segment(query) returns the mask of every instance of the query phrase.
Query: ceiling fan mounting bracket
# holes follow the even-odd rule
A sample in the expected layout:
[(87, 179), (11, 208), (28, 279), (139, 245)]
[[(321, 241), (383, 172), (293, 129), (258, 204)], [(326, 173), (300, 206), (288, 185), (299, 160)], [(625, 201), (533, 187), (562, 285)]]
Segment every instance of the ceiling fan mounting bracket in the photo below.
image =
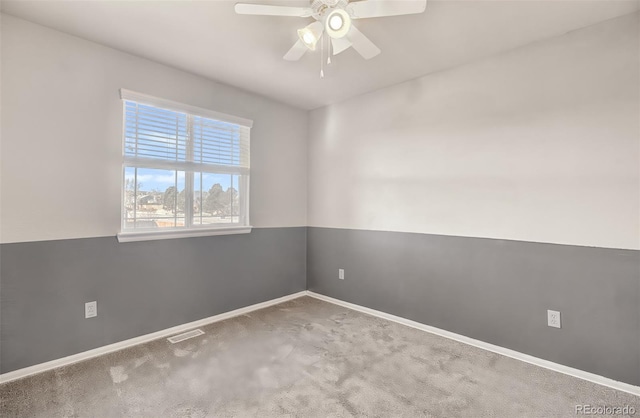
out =
[(341, 9), (345, 9), (348, 4), (348, 0), (311, 0), (311, 8), (314, 12), (313, 13), (313, 17), (317, 20), (321, 20), (328, 10), (336, 9), (337, 8)]

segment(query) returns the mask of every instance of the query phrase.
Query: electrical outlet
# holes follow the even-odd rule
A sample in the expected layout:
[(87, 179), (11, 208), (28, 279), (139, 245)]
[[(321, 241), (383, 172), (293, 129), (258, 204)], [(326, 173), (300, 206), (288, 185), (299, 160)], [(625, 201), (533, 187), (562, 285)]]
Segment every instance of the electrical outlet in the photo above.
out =
[(85, 303), (85, 318), (97, 317), (97, 301), (91, 301), (93, 302), (89, 302)]
[(344, 280), (345, 278), (344, 273), (344, 269), (339, 269), (339, 272), (338, 277), (340, 280)]
[(548, 310), (547, 312), (548, 320), (548, 326), (550, 327), (561, 328), (561, 315), (559, 311)]

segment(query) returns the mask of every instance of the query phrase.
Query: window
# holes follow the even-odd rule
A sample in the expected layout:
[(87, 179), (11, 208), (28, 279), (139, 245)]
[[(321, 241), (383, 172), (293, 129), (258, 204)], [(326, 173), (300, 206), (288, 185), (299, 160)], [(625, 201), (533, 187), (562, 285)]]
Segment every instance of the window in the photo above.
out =
[(122, 230), (118, 237), (120, 241), (155, 239), (179, 236), (191, 236), (250, 232), (249, 217), (250, 131), (252, 121), (144, 95), (121, 89), (124, 108)]

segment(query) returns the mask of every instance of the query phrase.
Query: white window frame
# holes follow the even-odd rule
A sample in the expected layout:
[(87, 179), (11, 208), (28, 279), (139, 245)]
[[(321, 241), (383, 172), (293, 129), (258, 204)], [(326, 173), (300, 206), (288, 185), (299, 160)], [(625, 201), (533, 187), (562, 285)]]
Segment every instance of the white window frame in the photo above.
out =
[[(148, 95), (120, 88), (123, 110), (122, 145), (121, 214), (121, 224), (120, 231), (117, 236), (119, 242), (139, 241), (220, 235), (251, 233), (252, 227), (249, 220), (249, 185), (250, 169), (246, 169), (242, 176), (243, 184), (238, 186), (243, 200), (240, 216), (243, 221), (241, 225), (222, 224), (221, 226), (197, 226), (191, 224), (192, 219), (188, 222), (189, 226), (172, 228), (155, 229), (125, 229), (125, 178), (124, 173), (127, 166), (131, 167), (167, 169), (185, 171), (183, 163), (179, 168), (170, 161), (159, 163), (155, 161), (150, 164), (142, 158), (125, 157), (125, 139), (126, 122), (125, 101), (131, 101), (160, 108), (187, 114), (189, 117), (196, 116), (239, 125), (249, 128), (253, 127), (253, 121), (251, 120), (206, 109)], [(186, 208), (191, 207), (193, 196), (193, 184), (185, 186), (191, 189), (192, 194), (188, 192)], [(198, 163), (192, 163), (193, 169), (186, 172), (190, 173), (199, 172)], [(191, 213), (185, 213), (185, 218), (194, 215)]]

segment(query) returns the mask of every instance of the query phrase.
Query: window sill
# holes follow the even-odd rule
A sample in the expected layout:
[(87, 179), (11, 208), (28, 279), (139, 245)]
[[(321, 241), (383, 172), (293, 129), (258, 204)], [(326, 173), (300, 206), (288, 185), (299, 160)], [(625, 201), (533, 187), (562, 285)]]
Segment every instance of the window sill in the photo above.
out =
[(212, 229), (200, 229), (156, 231), (121, 232), (117, 234), (117, 238), (120, 243), (127, 242), (172, 239), (194, 237), (200, 237), (222, 235), (243, 234), (251, 232), (253, 226), (233, 226), (231, 227), (224, 227)]

